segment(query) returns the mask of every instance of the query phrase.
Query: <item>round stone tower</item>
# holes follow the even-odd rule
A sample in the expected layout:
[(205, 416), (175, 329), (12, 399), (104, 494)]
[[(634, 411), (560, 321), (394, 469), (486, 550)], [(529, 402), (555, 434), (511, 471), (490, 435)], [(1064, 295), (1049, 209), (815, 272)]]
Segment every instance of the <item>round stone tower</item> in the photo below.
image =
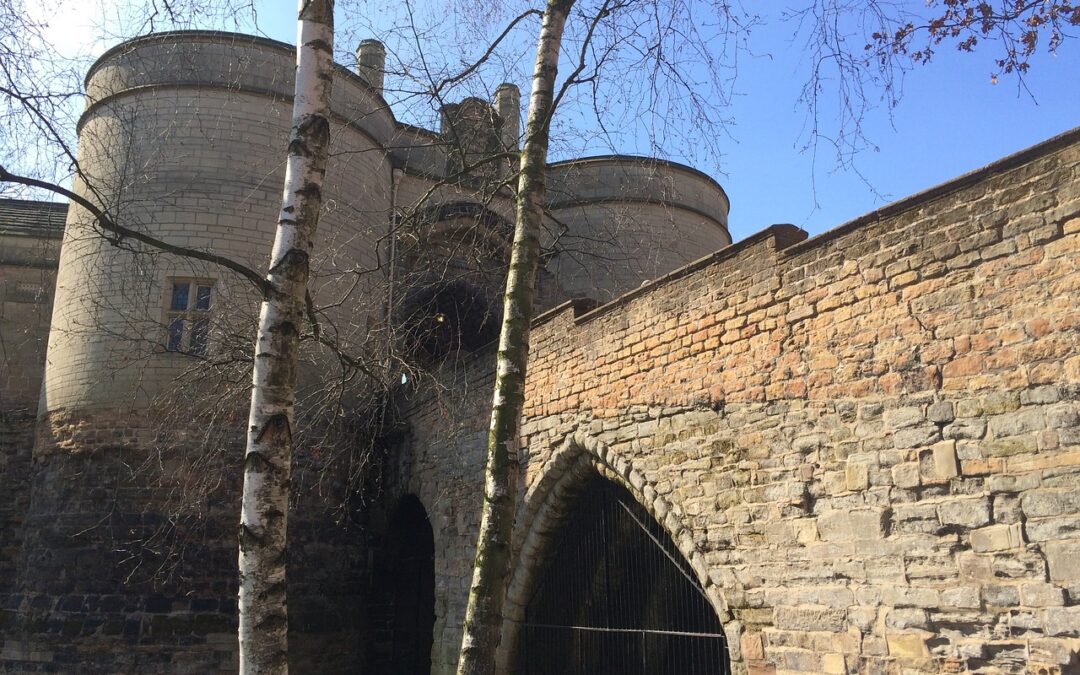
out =
[(684, 165), (656, 159), (621, 155), (591, 157), (550, 164), (547, 203), (555, 222), (549, 233), (554, 249), (548, 268), (567, 292), (605, 302), (642, 284), (731, 243), (727, 225), (729, 199), (721, 186), (708, 175)]
[[(250, 37), (201, 31), (150, 36), (120, 45), (102, 56), (87, 75), (87, 108), (79, 124), (79, 160), (83, 174), (75, 190), (103, 207), (121, 224), (179, 246), (223, 256), (261, 272), (265, 269), (277, 219), (291, 112), (294, 54), (290, 46)], [(48, 416), (136, 408), (192, 366), (192, 357), (220, 357), (246, 329), (259, 309), (248, 282), (218, 266), (172, 255), (134, 255), (106, 240), (86, 209), (71, 208), (63, 246), (41, 411)], [(384, 148), (395, 124), (383, 100), (359, 77), (341, 69), (334, 86), (334, 134), (312, 284), (325, 303), (355, 281), (354, 270), (376, 268), (375, 241), (386, 233), (392, 167)], [(379, 303), (368, 294), (353, 293), (338, 314), (349, 321), (333, 323), (347, 342), (367, 327), (357, 314)]]
[[(97, 672), (204, 672), (233, 667), (235, 634), (235, 531), (239, 510), (235, 476), (241, 460), (247, 367), (260, 300), (249, 281), (219, 265), (156, 251), (102, 229), (87, 210), (71, 206), (62, 247), (35, 452), (35, 469), (18, 582), (21, 642), (10, 642), (5, 658), (68, 660)], [(170, 244), (227, 258), (263, 274), (268, 261), (281, 200), (293, 89), (295, 49), (261, 38), (213, 32), (180, 32), (145, 37), (113, 47), (94, 64), (86, 78), (87, 106), (78, 126), (80, 170), (73, 190), (103, 208), (117, 223)], [(391, 208), (391, 161), (386, 147), (396, 128), (393, 116), (373, 84), (341, 68), (334, 82), (331, 150), (311, 283), (324, 339), (359, 350), (384, 312), (376, 243), (386, 236)], [(296, 531), (290, 562), (290, 629), (300, 658), (314, 653), (335, 654), (345, 661), (357, 656), (343, 645), (355, 645), (357, 573), (346, 568), (362, 558), (362, 536), (312, 515)], [(300, 371), (315, 376), (334, 366), (332, 357), (308, 346), (311, 362)], [(342, 490), (331, 485), (320, 499), (341, 499)], [(302, 460), (315, 466), (324, 461), (315, 450)]]

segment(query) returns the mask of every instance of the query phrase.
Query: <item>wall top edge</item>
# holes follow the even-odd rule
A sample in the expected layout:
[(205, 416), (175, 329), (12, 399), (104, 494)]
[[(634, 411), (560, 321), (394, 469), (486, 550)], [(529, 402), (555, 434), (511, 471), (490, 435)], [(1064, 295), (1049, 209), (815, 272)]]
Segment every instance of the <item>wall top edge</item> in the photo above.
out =
[(963, 189), (974, 185), (998, 174), (1013, 170), (1072, 145), (1080, 143), (1080, 125), (1069, 130), (953, 178), (893, 202), (827, 230), (791, 247), (786, 253), (795, 254), (807, 250), (865, 226), (896, 216)]
[(685, 164), (671, 160), (632, 154), (609, 154), (580, 157), (548, 163), (548, 170), (558, 171), (595, 164), (624, 165), (646, 165), (657, 166), (678, 171), (692, 175), (705, 181), (722, 195), (728, 210), (730, 210), (730, 198), (720, 183), (713, 177), (701, 170)]
[[(177, 30), (151, 33), (124, 41), (110, 48), (97, 58), (89, 68), (83, 82), (84, 88), (88, 88), (90, 81), (98, 70), (111, 59), (136, 47), (146, 44), (161, 43), (200, 42), (236, 43), (248, 46), (258, 46), (285, 53), (291, 56), (295, 54), (295, 45), (264, 37), (235, 32), (208, 30)], [(358, 74), (341, 64), (334, 62), (335, 73), (361, 87), (365, 90), (388, 110), (391, 110), (380, 92), (374, 89)]]
[(794, 225), (786, 224), (772, 225), (726, 247), (689, 263), (601, 305), (588, 305), (579, 300), (563, 303), (534, 318), (533, 327), (549, 323), (558, 317), (568, 317), (573, 327), (588, 323), (630, 304), (639, 297), (648, 295), (660, 287), (675, 282), (703, 269), (738, 257), (762, 242), (773, 240), (771, 247), (777, 262), (828, 244), (835, 239), (920, 207), (938, 198), (952, 194), (1006, 172), (1018, 169), (1073, 145), (1080, 144), (1080, 126), (970, 172), (905, 198), (808, 239), (807, 233)]

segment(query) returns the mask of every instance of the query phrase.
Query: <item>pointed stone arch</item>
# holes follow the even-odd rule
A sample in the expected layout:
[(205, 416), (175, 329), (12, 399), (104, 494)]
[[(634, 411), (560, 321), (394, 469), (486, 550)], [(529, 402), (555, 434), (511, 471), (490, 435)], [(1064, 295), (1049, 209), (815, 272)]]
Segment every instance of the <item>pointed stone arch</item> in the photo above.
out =
[[(569, 435), (544, 464), (540, 474), (527, 490), (519, 509), (511, 576), (508, 584), (501, 643), (497, 660), (498, 672), (511, 672), (520, 647), (521, 628), (529, 598), (537, 582), (537, 578), (557, 544), (556, 538), (569, 517), (577, 496), (597, 477), (608, 480), (626, 490), (630, 495), (664, 531), (687, 563), (721, 624), (726, 628), (734, 621), (721, 588), (711, 580), (704, 555), (694, 543), (691, 529), (686, 525), (681, 508), (672, 504), (651, 485), (629, 461), (592, 436), (580, 431)], [(737, 641), (730, 652), (732, 668), (739, 671)], [(728, 638), (738, 641), (737, 629), (733, 634), (729, 631)]]

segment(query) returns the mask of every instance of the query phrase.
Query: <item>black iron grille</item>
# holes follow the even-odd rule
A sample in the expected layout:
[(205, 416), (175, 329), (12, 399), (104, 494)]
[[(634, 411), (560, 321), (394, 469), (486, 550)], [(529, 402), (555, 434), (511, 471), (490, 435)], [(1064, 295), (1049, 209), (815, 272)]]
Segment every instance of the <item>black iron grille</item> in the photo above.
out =
[(690, 568), (664, 530), (624, 488), (598, 477), (588, 486), (566, 518), (556, 550), (542, 574), (527, 607), (518, 671), (527, 675), (725, 675), (730, 672), (727, 647), (720, 622)]

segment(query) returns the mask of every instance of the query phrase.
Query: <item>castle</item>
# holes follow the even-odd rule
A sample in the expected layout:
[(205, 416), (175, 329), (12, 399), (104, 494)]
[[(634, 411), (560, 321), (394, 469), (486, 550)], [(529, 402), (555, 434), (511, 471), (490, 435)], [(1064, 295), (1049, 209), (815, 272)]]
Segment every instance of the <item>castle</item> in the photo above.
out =
[[(1080, 665), (1080, 265), (1080, 129), (814, 237), (778, 224), (733, 245), (727, 230), (728, 196), (708, 175), (678, 164), (619, 155), (551, 164), (548, 223), (526, 393), (516, 543), (500, 657), (504, 672), (805, 673), (1070, 672)], [(0, 668), (5, 672), (210, 672), (234, 670), (238, 430), (225, 383), (242, 370), (256, 302), (244, 279), (213, 265), (110, 241), (81, 207), (0, 201), (3, 373), (0, 379), (0, 527)], [(290, 660), (299, 672), (449, 673), (455, 663), (478, 525), (492, 361), (489, 347), (511, 208), (498, 184), (510, 165), (482, 159), (516, 150), (520, 101), (515, 86), (444, 107), (438, 133), (399, 123), (381, 96), (384, 48), (367, 40), (358, 49), (356, 72), (339, 69), (334, 83), (332, 147), (311, 288), (322, 338), (311, 342), (306, 387), (364, 428), (371, 403), (320, 385), (354, 375), (340, 353), (392, 347), (417, 361), (394, 390), (394, 420), (378, 427), (378, 493), (356, 501), (349, 456), (325, 457), (316, 441), (297, 449), (311, 482), (296, 498), (290, 523)], [(87, 107), (79, 125), (80, 193), (106, 208), (117, 220), (175, 245), (225, 256), (257, 270), (265, 263), (279, 199), (292, 88), (293, 49), (265, 39), (215, 32), (179, 32), (139, 38), (104, 53), (87, 76)], [(172, 507), (177, 494), (194, 496), (194, 525)], [(215, 386), (191, 376), (208, 368), (220, 378)]]

